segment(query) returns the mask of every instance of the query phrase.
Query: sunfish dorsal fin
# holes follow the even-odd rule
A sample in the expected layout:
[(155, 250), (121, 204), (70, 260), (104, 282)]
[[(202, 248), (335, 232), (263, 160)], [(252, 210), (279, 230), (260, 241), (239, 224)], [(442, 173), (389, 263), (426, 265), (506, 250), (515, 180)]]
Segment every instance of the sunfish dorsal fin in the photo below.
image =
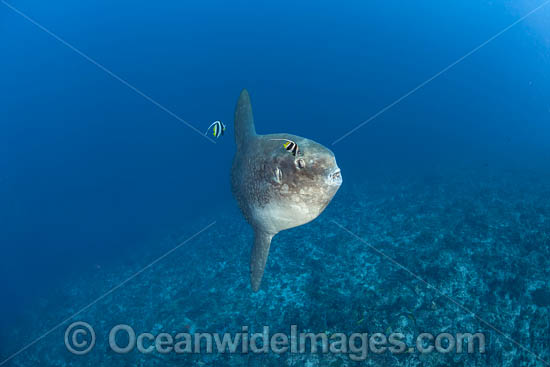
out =
[(255, 229), (255, 234), (254, 243), (251, 255), (250, 269), (251, 275), (251, 285), (254, 292), (258, 291), (260, 286), (266, 264), (269, 253), (271, 242), (273, 235), (267, 233), (257, 229)]
[(243, 89), (240, 95), (235, 111), (235, 118), (234, 122), (235, 126), (234, 130), (235, 132), (235, 141), (238, 149), (245, 145), (246, 140), (257, 135), (256, 134), (253, 115), (251, 106), (250, 97), (246, 89)]

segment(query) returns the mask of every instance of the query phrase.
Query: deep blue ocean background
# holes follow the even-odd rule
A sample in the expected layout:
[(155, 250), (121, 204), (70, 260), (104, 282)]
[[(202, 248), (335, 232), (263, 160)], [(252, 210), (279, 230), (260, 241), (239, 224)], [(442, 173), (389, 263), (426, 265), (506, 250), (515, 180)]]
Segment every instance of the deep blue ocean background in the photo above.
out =
[[(58, 295), (74, 278), (87, 279), (140, 261), (144, 252), (159, 256), (170, 246), (154, 244), (191, 235), (210, 222), (218, 221), (210, 232), (225, 233), (231, 221), (245, 221), (223, 213), (238, 213), (229, 188), (229, 173), (234, 150), (232, 123), (234, 106), (242, 87), (250, 90), (258, 133), (288, 132), (318, 141), (334, 151), (345, 182), (330, 206), (353, 207), (353, 201), (344, 201), (347, 190), (368, 181), (409, 182), (454, 182), (462, 176), (490, 175), (493, 181), (517, 179), (518, 195), (532, 186), (520, 180), (527, 175), (547, 189), (550, 182), (550, 6), (547, 5), (336, 145), (332, 142), (539, 5), (543, 1), (352, 1), (348, 2), (242, 1), (161, 2), (107, 1), (40, 1), (10, 0), (10, 4), (200, 130), (219, 118), (228, 125), (227, 135), (213, 144), (97, 67), (0, 2), (0, 280), (0, 323), (5, 338), (29, 321), (29, 316), (45, 304), (55, 310)], [(211, 248), (233, 246), (247, 252), (250, 244), (213, 243), (200, 243)], [(0, 357), (15, 352), (20, 345), (1, 344)], [(48, 313), (51, 326), (63, 319)], [(201, 272), (200, 263), (188, 271)], [(180, 250), (193, 252), (197, 244)]]

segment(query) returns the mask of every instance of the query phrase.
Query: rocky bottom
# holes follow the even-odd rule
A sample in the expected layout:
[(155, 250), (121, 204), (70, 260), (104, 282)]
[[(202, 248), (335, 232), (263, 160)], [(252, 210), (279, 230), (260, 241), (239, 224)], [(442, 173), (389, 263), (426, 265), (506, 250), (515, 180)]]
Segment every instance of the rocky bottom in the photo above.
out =
[[(275, 236), (260, 292), (252, 293), (249, 286), (248, 263), (252, 232), (232, 202), (228, 201), (226, 211), (185, 225), (178, 237), (136, 250), (136, 261), (83, 276), (31, 311), (28, 322), (17, 330), (4, 330), (0, 362), (93, 301), (97, 301), (8, 362), (6, 366), (230, 366), (502, 366), (545, 366), (550, 359), (550, 187), (548, 177), (522, 172), (492, 174), (475, 172), (452, 176), (375, 180), (359, 183), (346, 182), (327, 210), (314, 222)], [(109, 347), (109, 333), (116, 324), (130, 325), (137, 334), (148, 332), (155, 336), (162, 332), (175, 336), (179, 333), (239, 333), (247, 326), (250, 334), (262, 331), (263, 326), (269, 326), (271, 334), (288, 333), (294, 324), (300, 332), (324, 333), (332, 341), (354, 333), (383, 334), (402, 333), (407, 347), (404, 353), (370, 351), (364, 360), (357, 362), (350, 351), (305, 353), (243, 353), (241, 347), (234, 353), (151, 352), (144, 354), (135, 349), (124, 355)], [(449, 353), (420, 353), (414, 341), (422, 333), (441, 334), (482, 333), (485, 338), (485, 351), (460, 352), (443, 340), (441, 348), (451, 348)], [(63, 342), (67, 325), (80, 320), (93, 325), (97, 338), (94, 350), (83, 356), (70, 353)], [(221, 224), (210, 228), (138, 274), (147, 265), (214, 220)], [(115, 340), (123, 347), (129, 342), (122, 331)], [(111, 290), (107, 297), (96, 299)]]

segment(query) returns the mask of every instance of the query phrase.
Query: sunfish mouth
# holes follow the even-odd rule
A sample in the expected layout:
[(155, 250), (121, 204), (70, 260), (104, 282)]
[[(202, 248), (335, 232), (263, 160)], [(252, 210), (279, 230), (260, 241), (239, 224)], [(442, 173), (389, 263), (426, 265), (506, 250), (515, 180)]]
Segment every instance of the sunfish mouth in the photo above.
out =
[(342, 179), (341, 170), (338, 168), (337, 168), (331, 172), (328, 176), (328, 181), (329, 185), (338, 185), (338, 186), (342, 184)]

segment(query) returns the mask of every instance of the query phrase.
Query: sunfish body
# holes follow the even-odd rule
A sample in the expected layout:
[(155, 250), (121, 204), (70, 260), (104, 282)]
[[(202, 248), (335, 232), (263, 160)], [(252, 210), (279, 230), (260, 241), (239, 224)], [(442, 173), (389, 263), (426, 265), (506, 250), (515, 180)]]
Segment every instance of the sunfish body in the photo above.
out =
[[(239, 98), (235, 112), (235, 137), (237, 148), (233, 162), (231, 178), (232, 191), (248, 223), (253, 227), (255, 235), (250, 264), (252, 290), (258, 291), (268, 256), (272, 238), (280, 231), (302, 225), (315, 219), (327, 206), (341, 185), (342, 178), (333, 153), (328, 149), (314, 141), (290, 134), (278, 134), (260, 135), (256, 134), (249, 94), (243, 89)], [(299, 154), (293, 155), (283, 147), (283, 141), (291, 141), (299, 147)]]

